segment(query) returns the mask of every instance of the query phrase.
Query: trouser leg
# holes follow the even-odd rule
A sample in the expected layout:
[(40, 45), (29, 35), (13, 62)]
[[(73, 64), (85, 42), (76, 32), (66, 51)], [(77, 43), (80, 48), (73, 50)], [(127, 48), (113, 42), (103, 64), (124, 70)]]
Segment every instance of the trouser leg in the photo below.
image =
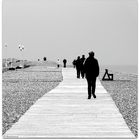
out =
[(88, 87), (88, 98), (91, 98), (91, 80), (87, 79)]
[(84, 78), (84, 71), (82, 69), (81, 74), (82, 78)]
[(80, 71), (81, 70), (77, 69), (77, 78), (80, 78)]
[(96, 83), (96, 78), (94, 79), (92, 79), (91, 87), (92, 89), (92, 94), (95, 99), (96, 97), (95, 93)]

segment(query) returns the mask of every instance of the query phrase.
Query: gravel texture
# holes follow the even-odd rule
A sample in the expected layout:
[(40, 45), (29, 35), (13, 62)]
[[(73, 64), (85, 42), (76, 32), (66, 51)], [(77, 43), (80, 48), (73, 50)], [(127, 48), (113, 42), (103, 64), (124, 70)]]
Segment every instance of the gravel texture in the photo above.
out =
[(114, 75), (114, 81), (102, 81), (102, 78), (105, 71), (101, 70), (99, 78), (100, 78), (101, 82), (104, 87), (110, 94), (116, 105), (119, 109), (119, 110), (123, 117), (126, 123), (132, 132), (135, 136), (136, 138), (138, 135), (138, 76), (134, 74), (128, 74), (124, 73), (116, 72), (109, 70), (109, 73), (113, 73)]
[(46, 68), (46, 66), (35, 66), (26, 69), (14, 71), (8, 71), (4, 73), (3, 72), (2, 79), (3, 77), (2, 88), (2, 124), (3, 128), (2, 126), (3, 135), (15, 122), (17, 122), (20, 117), (33, 105), (36, 101), (46, 93), (57, 86), (62, 80), (62, 76), (61, 69), (53, 68)]

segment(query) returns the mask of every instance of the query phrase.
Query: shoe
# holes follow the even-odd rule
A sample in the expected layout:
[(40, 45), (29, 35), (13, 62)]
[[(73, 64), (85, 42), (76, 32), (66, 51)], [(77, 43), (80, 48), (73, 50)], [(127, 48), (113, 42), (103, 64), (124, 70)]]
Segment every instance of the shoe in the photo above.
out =
[(91, 99), (91, 97), (88, 97), (88, 99)]
[(96, 98), (96, 96), (97, 95), (93, 94), (93, 97)]

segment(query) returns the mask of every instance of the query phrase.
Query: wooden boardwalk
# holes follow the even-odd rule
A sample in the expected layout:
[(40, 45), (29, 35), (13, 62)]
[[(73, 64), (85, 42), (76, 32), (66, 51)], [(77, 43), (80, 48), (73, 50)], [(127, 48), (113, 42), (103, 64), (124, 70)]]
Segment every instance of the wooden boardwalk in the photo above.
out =
[(63, 82), (60, 83), (59, 86), (52, 90), (37, 101), (20, 119), (17, 123), (2, 136), (5, 138), (135, 138), (126, 124), (119, 111), (109, 94), (106, 91), (101, 84), (99, 80), (97, 80), (96, 87), (96, 92), (97, 98), (89, 100), (87, 98), (87, 84), (85, 79), (77, 79), (75, 69), (71, 68), (63, 69)]

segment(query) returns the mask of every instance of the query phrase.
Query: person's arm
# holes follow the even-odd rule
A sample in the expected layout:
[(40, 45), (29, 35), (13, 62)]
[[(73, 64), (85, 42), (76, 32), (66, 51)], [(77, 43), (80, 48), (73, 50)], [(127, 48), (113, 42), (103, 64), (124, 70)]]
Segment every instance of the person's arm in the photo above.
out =
[(99, 70), (100, 72), (98, 60), (97, 62), (97, 76), (99, 76)]

